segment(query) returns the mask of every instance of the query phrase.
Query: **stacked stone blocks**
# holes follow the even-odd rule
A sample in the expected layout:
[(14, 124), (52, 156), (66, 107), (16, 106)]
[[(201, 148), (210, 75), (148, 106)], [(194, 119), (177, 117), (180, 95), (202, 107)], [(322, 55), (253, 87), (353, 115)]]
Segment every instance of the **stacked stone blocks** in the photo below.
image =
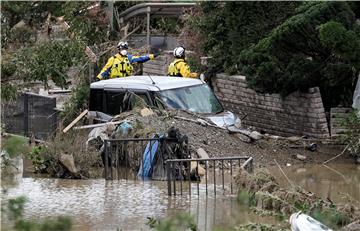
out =
[(295, 92), (285, 97), (283, 97), (278, 94), (263, 94), (257, 93), (248, 87), (244, 76), (231, 76), (224, 74), (217, 74), (213, 81), (214, 90), (216, 95), (221, 101), (226, 109), (238, 114), (240, 118), (246, 117), (242, 120), (244, 125), (253, 127), (257, 130), (273, 134), (284, 136), (303, 135), (307, 135), (312, 137), (323, 138), (329, 137), (329, 131), (325, 113), (320, 93), (319, 88), (310, 88), (307, 93)]

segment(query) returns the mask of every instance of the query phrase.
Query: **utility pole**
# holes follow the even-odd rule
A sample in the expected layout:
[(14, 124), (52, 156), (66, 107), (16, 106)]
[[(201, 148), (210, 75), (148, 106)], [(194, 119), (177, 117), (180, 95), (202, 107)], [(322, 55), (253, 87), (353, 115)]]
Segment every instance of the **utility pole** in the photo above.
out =
[(147, 51), (150, 52), (150, 45), (151, 41), (150, 38), (151, 40), (150, 35), (150, 17), (151, 9), (149, 5), (147, 8)]
[(114, 19), (114, 2), (111, 0), (109, 1), (107, 1), (107, 5), (108, 5), (107, 9), (109, 18), (110, 30), (110, 34), (112, 34), (114, 30), (113, 17)]

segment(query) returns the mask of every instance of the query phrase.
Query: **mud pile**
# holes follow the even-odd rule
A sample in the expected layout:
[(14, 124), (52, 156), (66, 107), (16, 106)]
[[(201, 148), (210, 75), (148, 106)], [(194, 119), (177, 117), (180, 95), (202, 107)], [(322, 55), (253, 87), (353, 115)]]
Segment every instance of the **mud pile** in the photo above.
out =
[[(264, 166), (275, 165), (274, 158), (282, 165), (290, 164), (321, 163), (342, 151), (332, 149), (333, 153), (327, 151), (322, 151), (324, 147), (319, 147), (317, 151), (313, 152), (303, 148), (291, 148), (294, 143), (284, 139), (269, 138), (264, 135), (262, 139), (257, 140), (249, 139), (246, 143), (239, 133), (232, 133), (225, 129), (214, 126), (210, 126), (201, 121), (210, 122), (202, 116), (184, 111), (172, 110), (168, 111), (164, 111), (156, 109), (151, 109), (150, 115), (144, 116), (140, 113), (144, 108), (139, 108), (131, 111), (122, 113), (113, 119), (115, 121), (123, 120), (131, 123), (134, 128), (130, 137), (150, 137), (154, 133), (164, 133), (172, 126), (178, 128), (182, 134), (188, 135), (189, 139), (190, 150), (194, 153), (197, 149), (201, 148), (205, 150), (210, 157), (247, 156), (253, 156), (255, 166), (260, 167)], [(349, 162), (352, 160), (344, 160), (345, 157), (337, 159), (337, 161)], [(303, 159), (296, 158), (302, 155)]]

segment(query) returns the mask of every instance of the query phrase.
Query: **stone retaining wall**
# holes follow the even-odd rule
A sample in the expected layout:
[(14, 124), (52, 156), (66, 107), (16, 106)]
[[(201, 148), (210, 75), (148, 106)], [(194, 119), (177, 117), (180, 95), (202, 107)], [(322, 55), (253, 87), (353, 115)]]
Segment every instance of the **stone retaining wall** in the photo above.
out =
[(247, 87), (245, 76), (231, 76), (224, 74), (217, 74), (213, 81), (214, 90), (216, 95), (221, 101), (226, 109), (239, 115), (240, 119), (246, 116), (242, 121), (244, 126), (251, 126), (260, 131), (264, 131), (268, 133), (284, 136), (301, 135), (306, 135), (319, 138), (329, 137), (329, 131), (325, 113), (319, 89), (317, 88), (310, 88), (307, 93), (295, 92), (284, 98), (277, 94), (260, 94)]

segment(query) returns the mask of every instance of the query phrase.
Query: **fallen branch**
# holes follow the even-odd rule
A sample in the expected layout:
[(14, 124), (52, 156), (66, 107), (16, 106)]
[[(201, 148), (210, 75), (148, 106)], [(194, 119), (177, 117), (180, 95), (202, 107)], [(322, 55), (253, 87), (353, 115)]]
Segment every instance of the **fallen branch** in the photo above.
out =
[[(4, 133), (6, 132), (2, 133), (2, 136), (6, 136), (4, 137), (10, 136), (15, 137), (24, 138), (28, 140), (32, 139), (31, 138), (23, 136), (10, 133)], [(41, 143), (45, 143), (47, 142), (42, 140), (36, 139), (33, 140), (36, 142)]]
[(226, 130), (228, 129), (221, 127), (214, 125), (211, 124), (204, 120), (198, 121), (200, 120), (195, 120), (183, 117), (178, 116), (174, 116), (174, 118), (186, 121), (195, 123), (200, 124), (204, 124), (204, 125), (212, 127), (221, 129)]
[(323, 165), (323, 166), (334, 172), (343, 178), (346, 183), (349, 184), (350, 182), (349, 181), (343, 174), (336, 170), (324, 164)]
[(293, 184), (284, 172), (281, 167), (275, 159), (274, 160), (274, 161), (280, 170), (281, 172), (292, 187), (294, 187), (294, 185)]
[(88, 110), (87, 109), (85, 110), (74, 120), (62, 131), (65, 133), (69, 130), (82, 118), (88, 113)]
[(332, 160), (333, 160), (344, 154), (349, 145), (347, 145), (343, 150), (341, 153), (334, 157), (333, 157), (326, 161), (322, 163), (324, 164), (324, 165)]
[(111, 124), (115, 125), (123, 123), (125, 121), (118, 121), (114, 122), (110, 122), (104, 123), (95, 124), (80, 126), (74, 127), (75, 130), (87, 129), (92, 128), (100, 127)]

